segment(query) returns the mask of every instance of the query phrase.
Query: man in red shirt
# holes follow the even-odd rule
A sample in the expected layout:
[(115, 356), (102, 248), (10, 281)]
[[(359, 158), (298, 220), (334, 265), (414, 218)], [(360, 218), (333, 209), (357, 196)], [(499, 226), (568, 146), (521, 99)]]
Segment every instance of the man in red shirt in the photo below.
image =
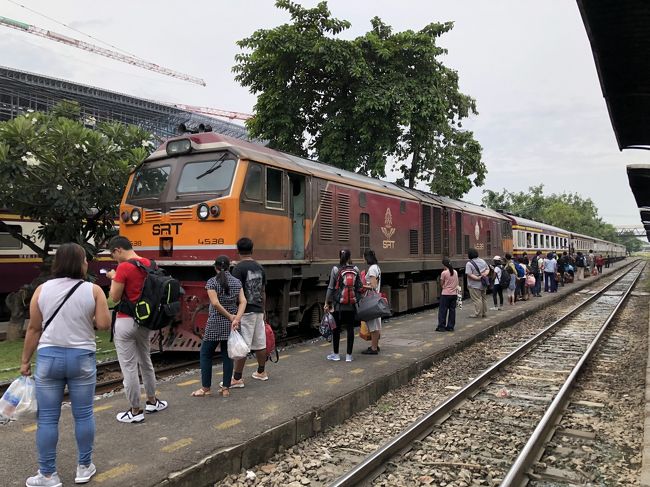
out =
[[(147, 397), (145, 408), (146, 412), (151, 413), (166, 409), (168, 403), (155, 397), (156, 379), (150, 355), (150, 330), (135, 323), (133, 317), (124, 312), (129, 306), (118, 306), (122, 311), (117, 312), (114, 327), (114, 342), (122, 374), (125, 393), (131, 408), (117, 414), (116, 419), (121, 422), (136, 423), (144, 421), (144, 412), (141, 407), (140, 386), (138, 371), (139, 366)], [(117, 236), (110, 239), (108, 247), (112, 256), (118, 263), (117, 269), (106, 273), (107, 277), (112, 280), (109, 296), (115, 302), (132, 303), (139, 299), (146, 276), (145, 272), (129, 261), (133, 259), (137, 260), (147, 267), (151, 264), (150, 260), (137, 255), (127, 237)]]

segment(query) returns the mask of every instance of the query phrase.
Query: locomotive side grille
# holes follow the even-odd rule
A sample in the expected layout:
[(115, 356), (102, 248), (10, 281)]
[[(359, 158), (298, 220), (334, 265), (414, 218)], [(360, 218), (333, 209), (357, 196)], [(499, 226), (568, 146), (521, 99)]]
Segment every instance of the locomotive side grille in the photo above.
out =
[(487, 230), (486, 235), (486, 242), (487, 252), (487, 256), (491, 256), (492, 254), (492, 250), (491, 231), (489, 230)]
[(151, 222), (157, 222), (161, 221), (161, 217), (162, 217), (161, 213), (158, 211), (148, 210), (144, 210), (144, 216), (143, 220), (148, 223)]
[(462, 215), (460, 212), (456, 212), (455, 217), (456, 215), (456, 254), (463, 254), (462, 245), (463, 241), (462, 240)]
[(441, 212), (441, 208), (437, 207), (433, 207), (433, 253), (437, 255), (442, 254), (442, 245)]
[(319, 229), (320, 240), (333, 241), (333, 195), (331, 191), (321, 190), (320, 193)]
[(431, 223), (431, 207), (424, 205), (422, 215), (423, 244), (423, 254), (428, 255), (432, 253)]
[(170, 216), (177, 219), (192, 219), (194, 214), (194, 213), (192, 208), (181, 208), (183, 209), (178, 209), (170, 211)]
[(348, 194), (338, 193), (337, 216), (337, 237), (339, 242), (345, 242), (350, 240), (350, 197)]
[(419, 246), (418, 231), (416, 230), (410, 230), (409, 233), (409, 253), (412, 255), (417, 255), (419, 252)]

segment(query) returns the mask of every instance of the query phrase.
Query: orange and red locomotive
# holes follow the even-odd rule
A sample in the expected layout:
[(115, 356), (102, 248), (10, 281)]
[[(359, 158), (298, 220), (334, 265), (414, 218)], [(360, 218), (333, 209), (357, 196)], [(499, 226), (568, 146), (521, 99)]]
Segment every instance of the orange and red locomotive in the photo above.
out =
[(270, 149), (260, 145), (208, 132), (172, 138), (159, 147), (131, 176), (120, 206), (120, 233), (131, 240), (138, 255), (154, 259), (182, 282), (185, 290), (181, 324), (170, 331), (164, 342), (167, 349), (197, 350), (207, 314), (207, 298), (203, 284), (213, 273), (212, 265), (216, 256), (222, 253), (237, 261), (236, 242), (242, 235), (251, 238), (255, 243), (254, 257), (264, 265), (267, 273), (267, 315), (273, 327), (281, 333), (294, 325), (317, 326), (331, 266), (337, 262), (340, 248), (349, 248), (359, 264), (365, 248), (375, 249), (382, 269), (382, 280), (395, 311), (404, 311), (436, 303), (438, 294), (437, 278), (442, 269), (442, 256), (449, 256), (457, 268), (463, 268), (468, 248), (475, 247), (484, 258), (512, 251), (512, 231), (510, 219), (490, 209), (425, 193)]

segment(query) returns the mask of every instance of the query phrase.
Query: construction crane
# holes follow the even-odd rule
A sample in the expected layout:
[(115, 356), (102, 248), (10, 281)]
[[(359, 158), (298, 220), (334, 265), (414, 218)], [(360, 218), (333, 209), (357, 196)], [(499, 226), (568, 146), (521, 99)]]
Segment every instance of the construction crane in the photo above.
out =
[(242, 120), (246, 120), (251, 119), (253, 115), (245, 113), (232, 111), (227, 111), (214, 108), (196, 106), (181, 104), (174, 104), (170, 106), (172, 106), (179, 109), (196, 113), (212, 116), (222, 117), (232, 119)]
[(57, 33), (15, 20), (0, 16), (0, 25), (38, 36), (61, 43), (128, 64), (152, 71), (161, 74), (206, 87), (206, 83), (203, 79), (172, 70), (130, 55), (124, 54)]

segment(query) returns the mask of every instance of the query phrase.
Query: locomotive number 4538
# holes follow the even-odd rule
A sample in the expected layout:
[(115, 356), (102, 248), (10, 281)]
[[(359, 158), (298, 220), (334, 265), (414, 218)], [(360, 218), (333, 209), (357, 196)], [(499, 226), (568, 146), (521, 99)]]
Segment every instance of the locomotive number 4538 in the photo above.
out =
[(175, 235), (179, 235), (182, 223), (163, 223), (159, 224), (154, 224), (152, 227), (152, 235), (154, 236)]

